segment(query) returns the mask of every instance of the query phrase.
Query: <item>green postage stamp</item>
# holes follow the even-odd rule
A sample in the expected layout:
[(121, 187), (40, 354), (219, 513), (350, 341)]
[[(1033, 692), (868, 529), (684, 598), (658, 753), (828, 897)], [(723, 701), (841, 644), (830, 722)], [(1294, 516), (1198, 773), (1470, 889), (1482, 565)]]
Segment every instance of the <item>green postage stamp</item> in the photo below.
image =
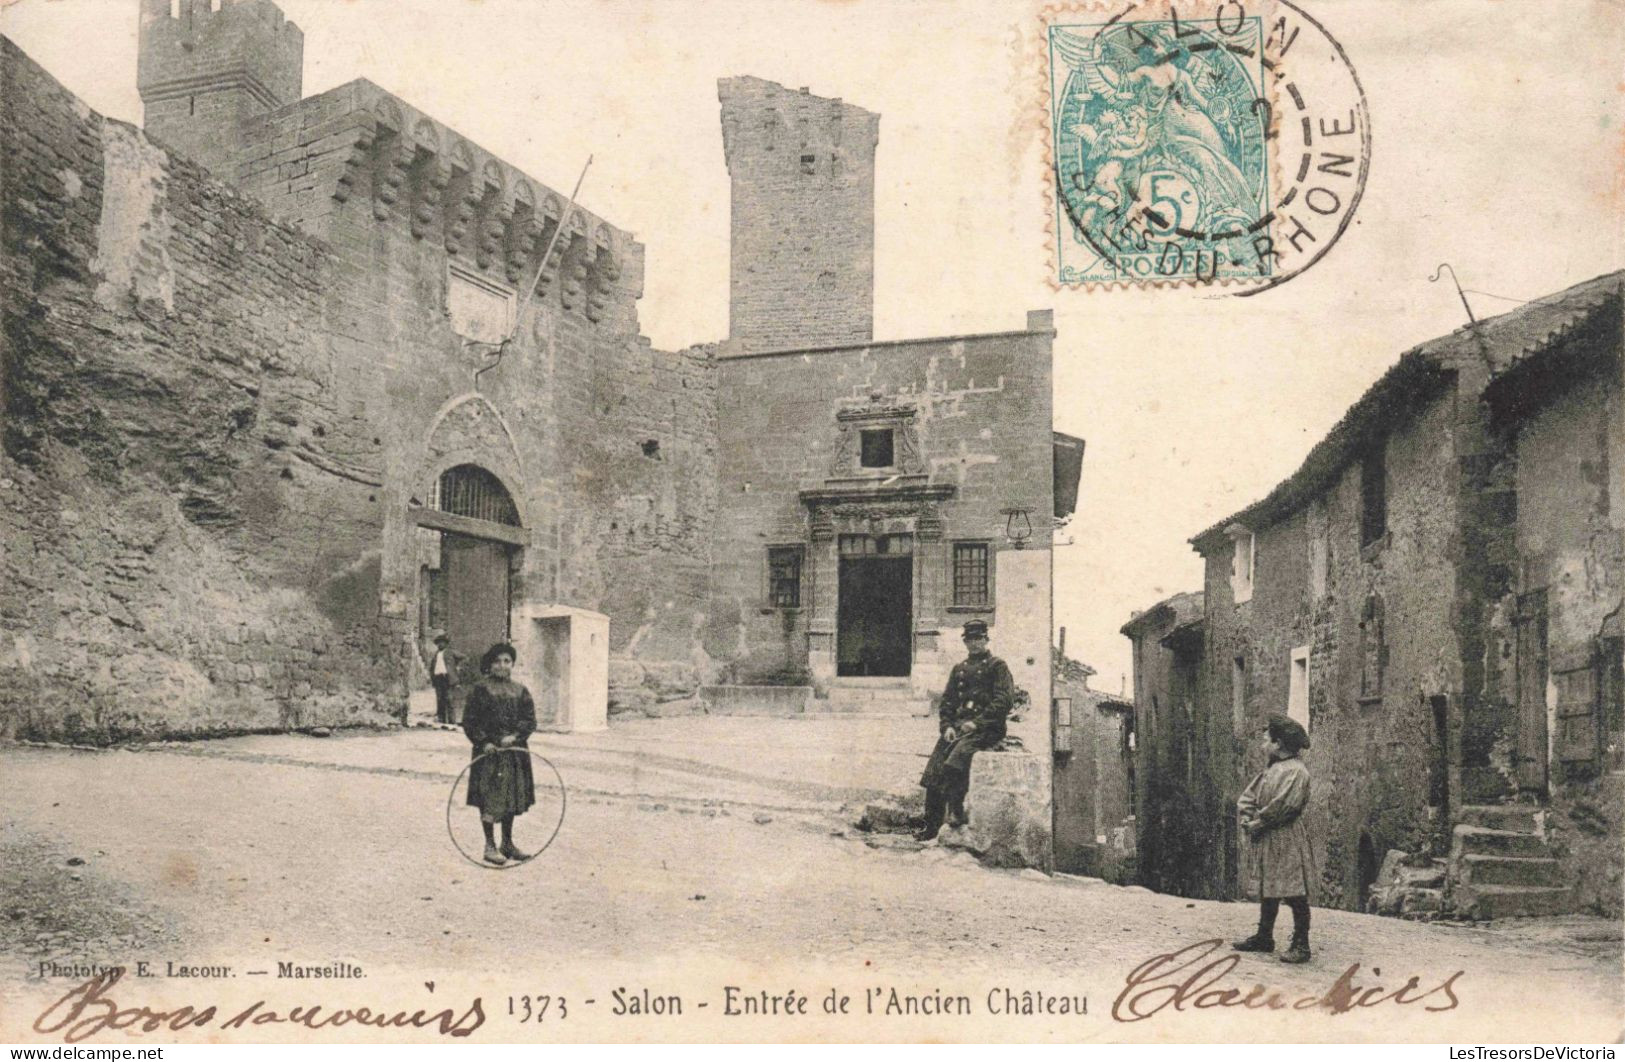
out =
[(1314, 20), (1289, 3), (1228, 3), (1212, 4), (1135, 4), (1052, 7), (1045, 14), (1049, 135), (1056, 283), (1069, 286), (1219, 284), (1245, 292), (1279, 285), (1325, 255), (1353, 216), (1369, 164), (1369, 122), (1358, 78), (1335, 39)]

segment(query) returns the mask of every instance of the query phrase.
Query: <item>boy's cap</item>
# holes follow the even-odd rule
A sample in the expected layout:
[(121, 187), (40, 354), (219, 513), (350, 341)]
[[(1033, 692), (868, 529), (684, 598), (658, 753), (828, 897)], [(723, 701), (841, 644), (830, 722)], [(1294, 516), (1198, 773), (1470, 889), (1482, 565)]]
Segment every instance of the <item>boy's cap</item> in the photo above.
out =
[(974, 619), (964, 623), (962, 638), (967, 639), (975, 637), (984, 638), (988, 637), (988, 627), (984, 620)]
[(1267, 720), (1266, 729), (1269, 736), (1290, 751), (1295, 752), (1309, 749), (1311, 745), (1307, 730), (1297, 721), (1279, 713), (1272, 713)]

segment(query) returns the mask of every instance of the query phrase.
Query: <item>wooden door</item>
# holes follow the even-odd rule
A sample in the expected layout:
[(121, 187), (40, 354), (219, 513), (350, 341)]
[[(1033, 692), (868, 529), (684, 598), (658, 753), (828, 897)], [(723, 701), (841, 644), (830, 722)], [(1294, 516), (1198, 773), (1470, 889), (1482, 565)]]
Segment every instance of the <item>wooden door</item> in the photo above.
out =
[(1547, 785), (1548, 755), (1548, 725), (1546, 692), (1548, 680), (1546, 591), (1542, 589), (1520, 595), (1517, 604), (1516, 627), (1517, 634), (1516, 659), (1518, 734), (1516, 758), (1517, 781), (1521, 788), (1544, 795)]
[(444, 573), (446, 596), (445, 629), (454, 649), (477, 669), (478, 660), (492, 644), (509, 640), (509, 545), (456, 534), (445, 533), (442, 542), (442, 569)]

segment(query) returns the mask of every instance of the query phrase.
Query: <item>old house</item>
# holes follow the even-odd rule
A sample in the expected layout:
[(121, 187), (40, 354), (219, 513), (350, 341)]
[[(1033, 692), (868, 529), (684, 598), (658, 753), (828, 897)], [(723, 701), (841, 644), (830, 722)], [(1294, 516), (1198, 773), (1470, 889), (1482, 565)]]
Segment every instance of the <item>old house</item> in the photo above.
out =
[(1050, 314), (1040, 310), (1001, 334), (877, 342), (872, 338), (875, 114), (750, 77), (718, 84), (732, 199), (731, 336), (676, 352), (654, 350), (638, 329), (645, 252), (632, 234), (579, 207), (409, 103), (363, 79), (303, 97), (301, 32), (268, 0), (140, 0), (141, 129), (98, 116), (7, 41), (0, 123), (5, 170), (4, 340), (5, 643), (0, 653), (0, 732), (89, 741), (402, 720), (437, 631), (470, 657), (498, 638), (514, 639), (552, 727), (602, 727), (605, 713), (776, 689), (808, 711), (837, 702), (917, 704), (940, 686), (965, 618), (984, 618), (1035, 707), (1026, 720), (1047, 818), (1051, 527), (1075, 504), (1080, 443), (1052, 432)]
[[(1322, 877), (1322, 902), (1360, 910), (1404, 855), (1413, 889), (1392, 901), (1407, 911), (1447, 910), (1484, 916), (1593, 909), (1617, 915), (1620, 909), (1621, 773), (1620, 607), (1625, 585), (1625, 422), (1621, 393), (1621, 275), (1612, 273), (1409, 350), (1356, 404), (1294, 474), (1265, 498), (1192, 539), (1206, 566), (1193, 716), (1196, 760), (1181, 762), (1177, 735), (1166, 746), (1173, 756), (1140, 757), (1142, 788), (1176, 792), (1196, 837), (1223, 838), (1222, 845), (1172, 858), (1216, 895), (1238, 894), (1232, 800), (1260, 764), (1256, 738), (1268, 712), (1285, 712), (1309, 727), (1314, 788), (1308, 818)], [(1147, 690), (1162, 684), (1155, 667), (1180, 668), (1174, 619), (1152, 611), (1124, 630), (1136, 639), (1136, 700), (1142, 698), (1139, 648), (1162, 630), (1169, 651), (1145, 678)], [(1154, 846), (1185, 842), (1167, 820), (1157, 841), (1148, 822), (1141, 829), (1142, 866), (1155, 866)]]
[[(1216, 803), (1222, 800), (1209, 769), (1215, 726), (1200, 695), (1204, 594), (1197, 592), (1174, 595), (1131, 619), (1121, 630), (1132, 641), (1135, 714), (1134, 778), (1139, 882), (1152, 888), (1182, 895), (1209, 897), (1218, 895), (1217, 883), (1223, 880), (1223, 855), (1233, 847), (1233, 823), (1227, 833), (1212, 833), (1212, 827), (1227, 820)], [(1224, 734), (1229, 734), (1229, 718), (1218, 720)]]
[(1127, 884), (1135, 879), (1136, 841), (1134, 749), (1134, 705), (1128, 699), (1090, 688), (1089, 681), (1095, 670), (1065, 654), (1065, 628), (1061, 628), (1061, 644), (1054, 652), (1054, 848), (1056, 869)]

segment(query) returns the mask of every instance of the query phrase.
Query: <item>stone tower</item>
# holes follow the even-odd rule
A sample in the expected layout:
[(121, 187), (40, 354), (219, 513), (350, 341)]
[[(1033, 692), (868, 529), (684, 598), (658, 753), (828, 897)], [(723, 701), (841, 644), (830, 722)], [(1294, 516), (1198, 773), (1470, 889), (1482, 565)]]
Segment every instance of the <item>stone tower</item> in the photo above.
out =
[(142, 0), (139, 40), (138, 85), (144, 108), (144, 128), (156, 138), (231, 182), (240, 142), (238, 121), (300, 100), (302, 83), (303, 33), (271, 0)]
[(719, 80), (725, 154), (731, 181), (731, 237), (730, 336), (751, 351), (867, 342), (873, 337), (874, 165), (879, 116), (836, 99), (824, 99), (751, 76)]

